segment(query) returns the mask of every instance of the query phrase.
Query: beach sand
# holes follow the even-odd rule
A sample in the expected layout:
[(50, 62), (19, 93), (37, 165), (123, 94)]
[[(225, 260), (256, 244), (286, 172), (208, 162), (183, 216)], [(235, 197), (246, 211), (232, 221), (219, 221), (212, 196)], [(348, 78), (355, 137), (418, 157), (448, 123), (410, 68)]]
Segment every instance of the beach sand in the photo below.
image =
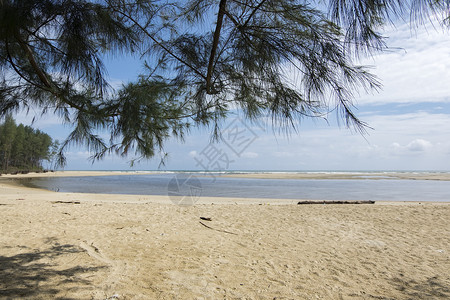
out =
[(0, 184), (0, 299), (291, 299), (450, 299), (450, 205), (441, 203), (400, 203), (378, 202), (373, 205), (295, 205), (292, 200), (277, 203), (267, 199), (235, 199), (203, 198), (194, 206), (181, 207), (173, 204), (167, 196), (112, 195), (61, 193), (21, 187), (10, 183), (8, 176), (1, 176)]

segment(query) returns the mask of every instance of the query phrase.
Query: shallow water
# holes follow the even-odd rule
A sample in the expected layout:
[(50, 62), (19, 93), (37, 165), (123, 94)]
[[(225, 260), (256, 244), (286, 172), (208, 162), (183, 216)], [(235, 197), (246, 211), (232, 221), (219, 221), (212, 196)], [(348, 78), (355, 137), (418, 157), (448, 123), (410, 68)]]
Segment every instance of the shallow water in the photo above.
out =
[(191, 195), (219, 197), (260, 198), (293, 199), (342, 200), (408, 201), (435, 201), (450, 202), (450, 181), (418, 180), (403, 180), (372, 178), (365, 178), (349, 180), (331, 179), (254, 179), (222, 177), (218, 176), (183, 173), (179, 174), (120, 175), (116, 176), (74, 177), (35, 178), (26, 183), (32, 186), (60, 192), (155, 195)]

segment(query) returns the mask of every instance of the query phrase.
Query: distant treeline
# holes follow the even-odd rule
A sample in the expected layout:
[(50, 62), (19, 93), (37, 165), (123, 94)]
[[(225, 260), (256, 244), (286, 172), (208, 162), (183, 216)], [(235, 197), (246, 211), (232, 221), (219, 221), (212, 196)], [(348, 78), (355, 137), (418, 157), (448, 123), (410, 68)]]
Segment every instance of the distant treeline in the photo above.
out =
[(0, 173), (11, 173), (35, 171), (43, 171), (42, 162), (46, 160), (50, 163), (55, 154), (58, 143), (54, 143), (49, 135), (41, 131), (22, 124), (16, 125), (15, 121), (11, 116), (7, 116), (2, 124), (0, 124)]

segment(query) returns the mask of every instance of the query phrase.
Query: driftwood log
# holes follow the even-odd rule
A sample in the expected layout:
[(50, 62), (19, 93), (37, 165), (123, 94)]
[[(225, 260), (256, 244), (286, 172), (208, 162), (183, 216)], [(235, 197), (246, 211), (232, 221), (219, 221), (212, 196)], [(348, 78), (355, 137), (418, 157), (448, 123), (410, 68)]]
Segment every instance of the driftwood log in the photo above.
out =
[(77, 201), (53, 201), (50, 203), (57, 204), (81, 204), (81, 202)]
[(300, 201), (297, 203), (298, 205), (307, 204), (374, 204), (375, 202), (376, 201), (368, 200), (366, 201)]

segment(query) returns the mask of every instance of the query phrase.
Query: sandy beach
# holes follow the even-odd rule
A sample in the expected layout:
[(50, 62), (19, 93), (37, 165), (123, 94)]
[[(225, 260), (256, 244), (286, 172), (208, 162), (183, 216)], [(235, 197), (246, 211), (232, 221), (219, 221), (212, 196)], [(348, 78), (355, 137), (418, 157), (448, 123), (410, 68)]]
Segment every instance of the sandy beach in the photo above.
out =
[[(293, 200), (203, 198), (194, 206), (181, 207), (173, 204), (167, 196), (82, 194), (78, 193), (61, 193), (22, 187), (10, 180), (18, 175), (2, 175), (0, 181), (0, 299), (314, 299), (450, 299), (450, 205), (445, 203), (378, 202), (372, 205), (296, 205)], [(92, 172), (41, 173), (18, 176), (93, 176)], [(94, 175), (106, 175), (101, 172)]]

